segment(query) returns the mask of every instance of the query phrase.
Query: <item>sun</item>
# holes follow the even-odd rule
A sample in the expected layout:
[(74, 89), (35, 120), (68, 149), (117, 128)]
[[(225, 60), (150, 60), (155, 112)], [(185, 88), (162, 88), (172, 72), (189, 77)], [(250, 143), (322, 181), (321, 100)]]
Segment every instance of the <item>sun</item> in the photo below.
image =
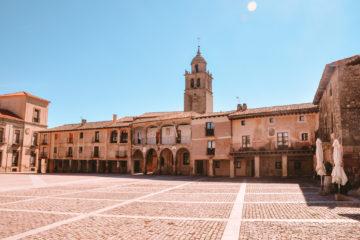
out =
[(250, 1), (248, 4), (247, 9), (248, 7), (248, 11), (252, 12), (256, 10), (257, 6), (256, 2), (254, 1)]

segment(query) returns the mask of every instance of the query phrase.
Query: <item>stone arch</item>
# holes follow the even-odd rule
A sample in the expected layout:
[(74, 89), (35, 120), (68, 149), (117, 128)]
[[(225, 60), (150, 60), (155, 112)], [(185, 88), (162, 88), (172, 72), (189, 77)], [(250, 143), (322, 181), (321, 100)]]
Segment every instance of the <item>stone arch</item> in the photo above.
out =
[(152, 149), (149, 149), (146, 155), (145, 168), (145, 173), (156, 173), (157, 171), (158, 162), (157, 153), (155, 149), (151, 148)]
[(190, 158), (190, 151), (186, 148), (181, 148), (176, 152), (175, 165), (175, 174), (180, 175), (190, 175), (191, 171)]
[(139, 173), (144, 172), (144, 160), (142, 152), (140, 150), (136, 150), (133, 155), (132, 160), (133, 172), (135, 173)]
[(164, 175), (173, 174), (173, 169), (174, 161), (173, 154), (171, 150), (167, 148), (166, 148), (162, 150), (160, 154), (160, 174), (166, 174)]

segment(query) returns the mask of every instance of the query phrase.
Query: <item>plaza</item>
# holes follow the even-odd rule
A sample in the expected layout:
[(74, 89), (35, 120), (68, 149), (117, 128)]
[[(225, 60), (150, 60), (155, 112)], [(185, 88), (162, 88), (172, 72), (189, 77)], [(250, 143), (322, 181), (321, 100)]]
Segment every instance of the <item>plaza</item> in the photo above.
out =
[(333, 195), (321, 196), (317, 194), (319, 187), (311, 179), (255, 178), (198, 177), (180, 176), (134, 175), (100, 174), (1, 174), (0, 179), (0, 238), (5, 239), (165, 239), (358, 239), (360, 235), (360, 201), (349, 196), (345, 202), (334, 201)]

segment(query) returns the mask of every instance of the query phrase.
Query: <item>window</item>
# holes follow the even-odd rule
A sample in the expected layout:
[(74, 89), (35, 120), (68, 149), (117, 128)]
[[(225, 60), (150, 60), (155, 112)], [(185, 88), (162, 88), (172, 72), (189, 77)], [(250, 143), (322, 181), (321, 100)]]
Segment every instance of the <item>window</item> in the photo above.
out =
[(250, 145), (250, 136), (248, 135), (244, 136), (242, 136), (242, 147), (244, 148), (248, 148)]
[(305, 116), (299, 116), (299, 121), (301, 121), (301, 122), (305, 121)]
[(246, 121), (244, 120), (242, 120), (241, 123), (242, 126), (245, 126), (246, 125)]
[(198, 64), (196, 64), (195, 66), (195, 70), (197, 73), (199, 69), (198, 68)]
[(181, 143), (181, 131), (182, 130), (178, 129), (176, 131), (176, 143)]
[(94, 148), (93, 158), (94, 157), (98, 158), (99, 156), (99, 148), (100, 147), (96, 146)]
[(68, 157), (72, 157), (72, 147), (69, 147), (68, 150), (68, 154), (67, 155)]
[(190, 164), (189, 153), (185, 152), (183, 155), (183, 165), (189, 165)]
[(57, 140), (59, 136), (58, 134), (55, 134), (55, 140)]
[(18, 165), (19, 156), (19, 152), (15, 150), (13, 150), (12, 165), (13, 167), (17, 167)]
[(212, 122), (207, 122), (206, 125), (206, 136), (214, 136), (214, 123)]
[(329, 91), (329, 95), (332, 96), (332, 84), (330, 83)]
[(197, 87), (200, 87), (200, 78), (197, 79), (197, 85), (196, 83)]
[(83, 147), (81, 145), (79, 148), (79, 153), (82, 153), (83, 151)]
[(15, 130), (14, 140), (14, 144), (20, 144), (20, 130)]
[(69, 133), (68, 143), (73, 143), (73, 134), (71, 133)]
[(137, 144), (141, 144), (142, 140), (141, 131), (139, 130), (137, 130)]
[(47, 136), (49, 136), (45, 133), (43, 136), (42, 144), (45, 145), (47, 144)]
[(57, 147), (54, 147), (53, 152), (53, 153), (57, 153)]
[(115, 130), (111, 132), (110, 143), (117, 143), (117, 136), (118, 134), (116, 130)]
[(194, 88), (194, 79), (191, 79), (191, 88)]
[(301, 136), (301, 140), (304, 141), (308, 141), (308, 133), (302, 133)]
[(123, 130), (122, 132), (121, 130), (121, 137), (120, 142), (123, 143), (127, 143), (128, 139), (128, 135), (127, 131)]
[(269, 118), (269, 123), (274, 123), (275, 121), (275, 119), (273, 118)]
[(33, 151), (32, 150), (30, 157), (30, 167), (35, 167), (36, 163), (36, 153)]
[(1, 143), (5, 142), (4, 135), (4, 129), (2, 128), (0, 128), (0, 143)]
[(38, 109), (34, 109), (33, 118), (33, 122), (35, 122), (39, 123), (40, 121), (40, 110)]
[(296, 170), (300, 170), (301, 168), (301, 162), (299, 161), (295, 161), (294, 164), (294, 169)]
[(275, 161), (275, 169), (282, 169), (282, 162), (281, 161), (277, 161), (276, 163)]
[(80, 134), (79, 138), (82, 139), (83, 139), (84, 134), (82, 133), (84, 132), (80, 132)]
[(214, 167), (215, 168), (220, 168), (220, 161), (213, 161)]
[(94, 142), (99, 142), (99, 131), (96, 131), (95, 133), (95, 137)]
[(280, 146), (287, 146), (289, 145), (288, 134), (287, 132), (281, 132), (277, 133), (277, 145)]
[(241, 161), (235, 161), (235, 168), (241, 168)]
[(207, 155), (215, 155), (215, 142), (213, 141), (208, 141), (207, 151)]
[(32, 146), (37, 146), (38, 144), (38, 134), (37, 133), (33, 133), (32, 142)]

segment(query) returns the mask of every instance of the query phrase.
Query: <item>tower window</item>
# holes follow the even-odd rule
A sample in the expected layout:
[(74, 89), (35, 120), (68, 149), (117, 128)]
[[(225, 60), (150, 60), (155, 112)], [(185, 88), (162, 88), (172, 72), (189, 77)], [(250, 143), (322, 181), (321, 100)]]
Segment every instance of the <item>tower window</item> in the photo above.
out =
[(195, 71), (198, 72), (199, 72), (198, 69), (198, 65), (196, 63), (195, 67)]
[(197, 81), (197, 87), (200, 87), (200, 78), (198, 78)]
[(191, 79), (191, 88), (194, 88), (194, 79)]

